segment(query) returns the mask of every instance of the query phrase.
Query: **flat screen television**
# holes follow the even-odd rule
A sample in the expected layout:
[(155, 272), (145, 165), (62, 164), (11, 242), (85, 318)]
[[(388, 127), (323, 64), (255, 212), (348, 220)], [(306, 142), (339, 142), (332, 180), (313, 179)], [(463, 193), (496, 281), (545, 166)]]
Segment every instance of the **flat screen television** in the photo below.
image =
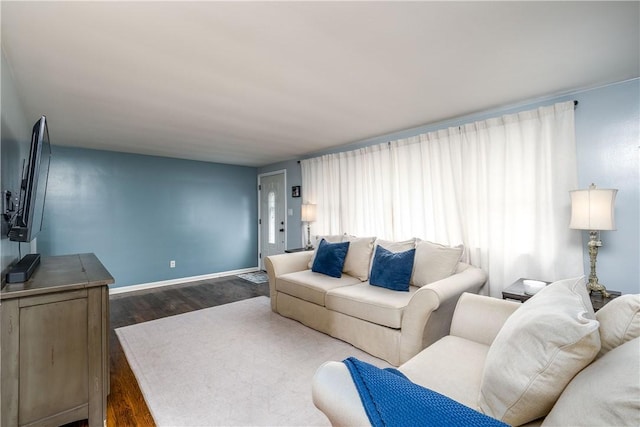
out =
[(9, 231), (9, 237), (10, 241), (25, 242), (31, 242), (41, 230), (43, 219), (51, 152), (46, 116), (42, 116), (34, 125), (32, 131), (30, 150), (27, 166), (22, 176), (18, 208), (15, 220)]

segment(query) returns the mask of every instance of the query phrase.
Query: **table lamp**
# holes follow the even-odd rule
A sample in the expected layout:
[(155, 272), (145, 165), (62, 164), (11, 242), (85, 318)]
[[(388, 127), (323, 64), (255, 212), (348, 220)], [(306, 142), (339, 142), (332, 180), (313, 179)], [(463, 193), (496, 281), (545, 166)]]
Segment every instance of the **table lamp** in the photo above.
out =
[(307, 243), (305, 247), (306, 250), (313, 249), (310, 238), (310, 222), (316, 221), (316, 204), (311, 204), (306, 203), (301, 205), (301, 220), (307, 224)]
[(609, 294), (606, 290), (605, 286), (599, 283), (596, 273), (596, 260), (598, 252), (598, 248), (602, 245), (599, 234), (600, 230), (615, 230), (614, 206), (617, 189), (598, 189), (594, 183), (586, 190), (578, 190), (570, 191), (571, 201), (571, 212), (570, 229), (589, 230), (589, 238), (588, 247), (590, 259), (590, 273), (587, 288), (590, 292), (596, 291), (601, 293), (603, 297), (608, 298)]

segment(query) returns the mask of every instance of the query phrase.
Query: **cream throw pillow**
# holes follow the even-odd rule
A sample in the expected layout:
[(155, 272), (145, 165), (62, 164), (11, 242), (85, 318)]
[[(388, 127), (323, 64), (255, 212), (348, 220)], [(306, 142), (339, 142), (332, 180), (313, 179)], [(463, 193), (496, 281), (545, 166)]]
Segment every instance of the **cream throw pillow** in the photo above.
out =
[(550, 284), (527, 301), (509, 317), (491, 345), (486, 358), (478, 404), (480, 409), (486, 414), (514, 426), (521, 425), (547, 415), (565, 387), (577, 373), (592, 361), (600, 349), (598, 326), (583, 278), (563, 280)]
[(598, 357), (602, 356), (609, 351), (618, 346), (624, 343), (640, 336), (640, 294), (628, 294), (617, 297), (607, 304), (596, 313), (596, 318), (600, 323), (600, 337), (602, 346)]
[(395, 253), (400, 252), (404, 252), (411, 249), (415, 248), (416, 239), (414, 238), (408, 240), (402, 241), (391, 241), (380, 239), (375, 240), (375, 245), (379, 245), (390, 251)]
[(636, 338), (615, 348), (582, 370), (567, 386), (542, 425), (549, 426), (640, 426), (640, 338)]
[(372, 237), (358, 238), (354, 236), (345, 236), (343, 241), (349, 241), (350, 242), (343, 269), (344, 273), (357, 278), (363, 282), (368, 280), (369, 274), (370, 264), (372, 256), (374, 244), (376, 237)]
[(463, 252), (463, 245), (452, 247), (430, 242), (425, 240), (417, 239), (413, 273), (412, 272), (411, 283), (416, 286), (422, 286), (449, 277), (454, 273)]

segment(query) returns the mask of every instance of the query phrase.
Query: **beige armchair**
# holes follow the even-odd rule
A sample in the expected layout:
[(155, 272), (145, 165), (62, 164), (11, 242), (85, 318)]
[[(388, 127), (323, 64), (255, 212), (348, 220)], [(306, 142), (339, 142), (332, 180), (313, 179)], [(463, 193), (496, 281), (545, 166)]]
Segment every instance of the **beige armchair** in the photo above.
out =
[[(423, 350), (398, 368), (410, 381), (442, 394), (464, 405), (511, 425), (640, 425), (640, 295), (625, 295), (614, 300), (597, 313), (593, 313), (583, 280), (572, 279), (553, 283), (524, 304), (467, 293), (461, 295), (454, 313), (449, 334)], [(328, 418), (333, 426), (369, 425), (369, 420), (348, 369), (344, 363), (332, 361), (324, 364), (317, 370), (312, 383), (313, 402)]]

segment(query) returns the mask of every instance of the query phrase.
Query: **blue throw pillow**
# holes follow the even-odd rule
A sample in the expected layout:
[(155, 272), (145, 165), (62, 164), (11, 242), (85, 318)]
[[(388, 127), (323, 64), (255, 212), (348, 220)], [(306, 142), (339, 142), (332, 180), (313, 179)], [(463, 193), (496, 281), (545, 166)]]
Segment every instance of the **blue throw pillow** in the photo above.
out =
[(398, 291), (409, 291), (409, 285), (414, 263), (415, 248), (407, 251), (395, 253), (388, 250), (378, 245), (374, 257), (369, 282), (371, 285), (378, 286)]
[(333, 243), (329, 243), (324, 239), (322, 239), (316, 251), (315, 259), (312, 265), (312, 271), (324, 274), (332, 277), (339, 278), (341, 277), (343, 268), (350, 242)]

